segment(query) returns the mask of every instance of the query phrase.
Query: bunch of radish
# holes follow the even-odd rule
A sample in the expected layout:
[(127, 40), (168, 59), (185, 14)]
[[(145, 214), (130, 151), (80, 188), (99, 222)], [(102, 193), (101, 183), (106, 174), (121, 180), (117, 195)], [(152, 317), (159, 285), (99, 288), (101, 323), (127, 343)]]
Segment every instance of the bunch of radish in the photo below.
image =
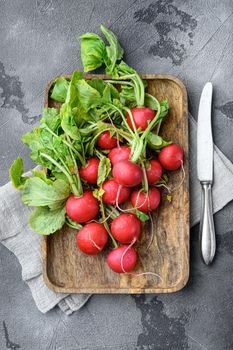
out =
[[(68, 216), (73, 220), (79, 223), (84, 223), (84, 217), (86, 223), (77, 234), (77, 246), (82, 252), (92, 255), (100, 253), (106, 245), (108, 235), (111, 240), (113, 248), (107, 256), (107, 264), (114, 271), (118, 273), (129, 273), (134, 269), (137, 262), (137, 255), (134, 245), (140, 236), (143, 224), (140, 220), (151, 219), (151, 213), (157, 209), (160, 203), (161, 197), (158, 185), (162, 177), (164, 170), (174, 171), (183, 166), (184, 153), (180, 145), (165, 141), (158, 135), (162, 120), (168, 111), (168, 101), (161, 103), (153, 96), (145, 92), (145, 84), (137, 72), (122, 61), (118, 64), (109, 55), (109, 60), (102, 60), (106, 66), (106, 72), (112, 74), (112, 80), (104, 80), (104, 84), (111, 84), (111, 90), (115, 84), (121, 87), (120, 100), (108, 98), (108, 102), (105, 102), (104, 94), (99, 107), (108, 111), (100, 119), (105, 122), (105, 130), (101, 132), (96, 131), (93, 136), (96, 158), (90, 158), (87, 162), (86, 166), (79, 169), (79, 173), (84, 186), (90, 186), (93, 192), (87, 191), (81, 196), (76, 198), (72, 196), (67, 200), (66, 211)], [(90, 52), (88, 51), (90, 35), (82, 35), (81, 54), (85, 72), (94, 69), (95, 63), (90, 67), (90, 61), (93, 54), (93, 46)], [(107, 156), (111, 164), (111, 171), (105, 179), (99, 185), (98, 180), (101, 159)], [(101, 30), (110, 44), (117, 43), (116, 52), (119, 60), (123, 53), (115, 35), (102, 25)], [(99, 38), (91, 37), (92, 43), (100, 43)], [(152, 147), (148, 159), (148, 146)], [(154, 140), (161, 141), (159, 148)], [(132, 104), (126, 103), (129, 98)], [(106, 47), (106, 55), (110, 52)], [(96, 128), (93, 123), (92, 131)], [(110, 61), (112, 69), (108, 67)], [(156, 151), (151, 152), (154, 146)], [(98, 189), (93, 187), (98, 184)], [(98, 202), (100, 211), (98, 214)]]
[[(129, 273), (135, 268), (137, 261), (137, 253), (134, 246), (141, 234), (143, 225), (139, 217), (137, 216), (138, 212), (143, 213), (149, 213), (154, 211), (158, 208), (161, 197), (159, 189), (156, 185), (160, 180), (163, 174), (163, 170), (177, 170), (182, 166), (184, 156), (183, 149), (177, 144), (171, 144), (164, 147), (158, 154), (157, 160), (153, 158), (148, 161), (138, 162), (132, 162), (131, 149), (129, 145), (123, 144), (119, 144), (117, 139), (111, 136), (109, 132), (103, 132), (98, 138), (96, 144), (96, 154), (100, 155), (104, 151), (106, 156), (106, 149), (112, 166), (112, 171), (108, 178), (101, 184), (102, 196), (99, 202), (92, 192), (97, 186), (98, 170), (100, 162), (98, 157), (89, 158), (85, 167), (80, 167), (79, 172), (83, 185), (91, 185), (92, 191), (88, 190), (83, 192), (82, 196), (77, 197), (71, 195), (66, 204), (66, 211), (69, 218), (78, 223), (86, 223), (77, 233), (77, 246), (84, 253), (90, 255), (95, 255), (100, 253), (105, 247), (110, 236), (113, 248), (108, 254), (106, 260), (108, 265), (114, 272), (121, 273)], [(137, 128), (142, 130), (145, 129), (148, 118), (152, 120), (157, 117), (154, 111), (142, 107), (137, 110), (136, 107), (131, 111)], [(119, 207), (124, 203), (128, 203), (127, 209)], [(126, 118), (130, 129), (132, 127), (131, 120)], [(99, 209), (101, 214), (98, 217)]]

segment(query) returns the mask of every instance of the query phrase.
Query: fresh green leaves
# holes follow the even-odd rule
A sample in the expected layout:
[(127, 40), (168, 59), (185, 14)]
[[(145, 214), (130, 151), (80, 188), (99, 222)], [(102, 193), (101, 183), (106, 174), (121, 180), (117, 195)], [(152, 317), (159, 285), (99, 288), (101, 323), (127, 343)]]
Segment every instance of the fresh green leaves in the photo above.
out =
[(45, 235), (53, 233), (62, 227), (65, 221), (65, 217), (66, 211), (64, 207), (65, 201), (70, 193), (70, 186), (62, 180), (53, 181), (46, 177), (46, 171), (35, 169), (32, 171), (33, 177), (22, 177), (23, 171), (23, 161), (19, 156), (13, 163), (10, 170), (10, 175), (13, 185), (18, 189), (22, 190), (22, 200), (25, 204), (38, 207), (33, 212), (29, 220), (30, 225), (35, 232)]
[(88, 112), (90, 109), (95, 107), (101, 103), (101, 96), (99, 92), (96, 89), (89, 85), (87, 81), (83, 79), (81, 80), (79, 80), (77, 84), (78, 95), (79, 101), (81, 105), (86, 112)]
[(61, 112), (62, 116), (61, 126), (65, 133), (70, 136), (73, 140), (80, 140), (80, 134), (78, 128), (71, 110), (67, 104), (63, 104)]
[(60, 115), (58, 110), (54, 108), (44, 108), (42, 117), (40, 122), (42, 126), (43, 125), (46, 126), (51, 130), (56, 133), (57, 133), (60, 126), (61, 120)]
[(150, 148), (154, 150), (159, 150), (168, 145), (172, 143), (171, 141), (165, 141), (162, 137), (158, 135), (153, 132), (149, 132), (149, 134), (147, 136), (147, 141)]
[[(114, 79), (120, 79), (120, 77), (128, 76), (131, 75), (135, 75), (136, 73), (136, 71), (122, 60), (115, 68), (113, 72), (113, 75)], [(129, 80), (129, 77), (128, 78)]]
[(109, 175), (111, 171), (111, 164), (110, 159), (104, 156), (103, 156), (100, 161), (98, 169), (98, 174), (97, 185), (99, 186), (106, 180)]
[(82, 79), (82, 72), (75, 70), (72, 75), (68, 90), (67, 89), (67, 94), (66, 98), (65, 103), (69, 105), (71, 109), (74, 107), (76, 107), (78, 104), (77, 86), (78, 82)]
[(97, 35), (93, 33), (86, 33), (81, 36), (81, 57), (84, 69), (84, 72), (86, 72), (94, 70), (98, 68), (103, 64), (105, 53), (105, 45), (102, 39)]
[[(27, 133), (22, 136), (22, 141), (30, 148), (31, 152), (31, 154), (30, 155), (33, 160), (39, 164), (39, 151), (43, 149), (44, 148), (43, 145), (41, 138), (41, 128), (37, 127), (31, 131)], [(40, 164), (44, 165), (43, 163)]]
[(36, 169), (32, 170), (32, 172), (33, 176), (41, 179), (48, 184), (52, 184), (52, 180), (48, 178), (47, 178), (46, 174), (46, 170), (45, 169), (43, 170)]
[(106, 46), (103, 40), (97, 34), (91, 33), (86, 33), (81, 36), (81, 57), (84, 69), (84, 72), (92, 71), (102, 66), (104, 62), (106, 66), (106, 73), (111, 74), (115, 68), (116, 62), (122, 58), (124, 51), (122, 47), (121, 47), (115, 34), (104, 26), (102, 25), (99, 27), (110, 45)]
[(106, 86), (106, 85), (103, 79), (98, 79), (94, 78), (94, 79), (89, 80), (88, 79), (87, 84), (90, 86), (94, 89), (98, 91), (101, 96), (103, 95), (104, 90)]
[(37, 207), (39, 208), (35, 208), (31, 215), (29, 219), (29, 223), (32, 229), (39, 234), (46, 235), (52, 234), (53, 233), (60, 229), (61, 229), (65, 222), (65, 218), (66, 212), (65, 207), (57, 208), (59, 209), (52, 210), (48, 207)]
[(58, 78), (54, 80), (54, 84), (52, 90), (52, 92), (50, 96), (52, 99), (62, 103), (64, 103), (66, 98), (67, 92), (69, 86), (69, 82), (63, 77), (58, 77)]
[[(133, 68), (129, 66), (123, 61), (122, 61), (117, 65), (116, 65), (114, 69), (112, 74), (113, 78), (120, 81), (124, 81), (126, 80), (123, 85), (127, 84), (132, 86), (134, 92), (136, 104), (138, 106), (144, 106), (145, 102), (145, 84), (141, 78), (138, 74)], [(132, 97), (132, 88), (130, 91), (131, 99)]]
[(10, 178), (14, 187), (19, 190), (23, 188), (26, 181), (26, 178), (22, 176), (23, 172), (23, 161), (21, 157), (18, 157), (12, 164), (9, 172)]
[(109, 44), (110, 45), (106, 47), (106, 58), (105, 56), (106, 72), (107, 74), (111, 74), (113, 71), (115, 67), (116, 62), (121, 59), (124, 53), (124, 51), (122, 47), (121, 47), (115, 34), (104, 26), (105, 25), (101, 25), (100, 28), (102, 32), (106, 38)]
[(32, 177), (27, 180), (22, 191), (22, 200), (25, 204), (38, 207), (43, 206), (47, 206), (51, 209), (57, 209), (63, 207), (65, 201), (70, 194), (70, 187), (67, 183), (60, 179), (56, 180), (51, 184), (49, 184), (40, 178), (36, 177)]

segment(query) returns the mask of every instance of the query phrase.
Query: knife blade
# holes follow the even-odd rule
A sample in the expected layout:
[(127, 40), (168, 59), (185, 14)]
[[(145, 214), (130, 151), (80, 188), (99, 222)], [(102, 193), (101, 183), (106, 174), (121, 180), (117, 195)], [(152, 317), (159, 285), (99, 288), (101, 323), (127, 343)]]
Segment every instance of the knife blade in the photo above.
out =
[(197, 174), (202, 187), (202, 201), (200, 221), (200, 230), (199, 234), (200, 238), (200, 248), (202, 257), (206, 265), (209, 265), (213, 260), (216, 249), (216, 241), (214, 223), (213, 219), (212, 198), (213, 170), (213, 143), (211, 123), (211, 111), (213, 88), (212, 83), (208, 82), (204, 87), (201, 95), (198, 114), (197, 135)]
[(211, 123), (211, 112), (212, 98), (213, 88), (212, 83), (208, 82), (204, 87), (201, 95), (198, 114), (197, 135), (197, 169), (198, 177), (199, 181), (213, 181), (213, 143)]

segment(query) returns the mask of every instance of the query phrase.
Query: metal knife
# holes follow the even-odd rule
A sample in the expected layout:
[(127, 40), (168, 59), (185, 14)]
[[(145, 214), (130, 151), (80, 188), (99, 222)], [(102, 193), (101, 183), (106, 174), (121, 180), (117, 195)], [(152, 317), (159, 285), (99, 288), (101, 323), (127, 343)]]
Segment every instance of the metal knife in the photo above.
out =
[(200, 248), (202, 257), (206, 265), (208, 265), (212, 262), (215, 255), (216, 247), (216, 241), (214, 223), (213, 219), (212, 198), (213, 170), (213, 143), (211, 123), (211, 111), (213, 87), (211, 82), (208, 82), (204, 87), (201, 95), (198, 114), (197, 135), (197, 168), (198, 178), (202, 187), (202, 202), (200, 222)]

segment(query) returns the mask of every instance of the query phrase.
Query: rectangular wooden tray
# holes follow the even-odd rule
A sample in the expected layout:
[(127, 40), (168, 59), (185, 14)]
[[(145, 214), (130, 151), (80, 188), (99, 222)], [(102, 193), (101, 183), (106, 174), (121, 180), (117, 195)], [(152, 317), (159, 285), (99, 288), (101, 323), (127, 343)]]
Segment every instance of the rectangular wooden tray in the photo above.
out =
[[(42, 248), (43, 266), (43, 276), (48, 287), (54, 291), (66, 293), (144, 293), (168, 293), (178, 291), (184, 287), (189, 277), (189, 202), (188, 139), (188, 121), (187, 92), (182, 82), (170, 75), (150, 75), (142, 75), (148, 82), (148, 91), (160, 100), (167, 98), (170, 106), (169, 114), (162, 125), (161, 134), (166, 139), (170, 139), (182, 145), (185, 152), (185, 160), (184, 165), (186, 176), (182, 186), (174, 192), (172, 202), (168, 203), (164, 194), (158, 211), (153, 214), (154, 240), (148, 251), (146, 250), (150, 237), (149, 225), (145, 224), (141, 238), (141, 242), (137, 244), (137, 250), (140, 258), (135, 273), (152, 272), (160, 275), (162, 279), (148, 274), (137, 276), (122, 274), (116, 274), (109, 269), (105, 261), (108, 248), (102, 253), (94, 257), (85, 255), (76, 248), (75, 231), (66, 227), (53, 235), (44, 237)], [(180, 170), (169, 175), (172, 188), (180, 183), (182, 175)], [(48, 82), (45, 99), (45, 106), (54, 107), (58, 106), (48, 98), (52, 82)], [(85, 78), (90, 79), (94, 77), (106, 78), (102, 75), (86, 75)]]

